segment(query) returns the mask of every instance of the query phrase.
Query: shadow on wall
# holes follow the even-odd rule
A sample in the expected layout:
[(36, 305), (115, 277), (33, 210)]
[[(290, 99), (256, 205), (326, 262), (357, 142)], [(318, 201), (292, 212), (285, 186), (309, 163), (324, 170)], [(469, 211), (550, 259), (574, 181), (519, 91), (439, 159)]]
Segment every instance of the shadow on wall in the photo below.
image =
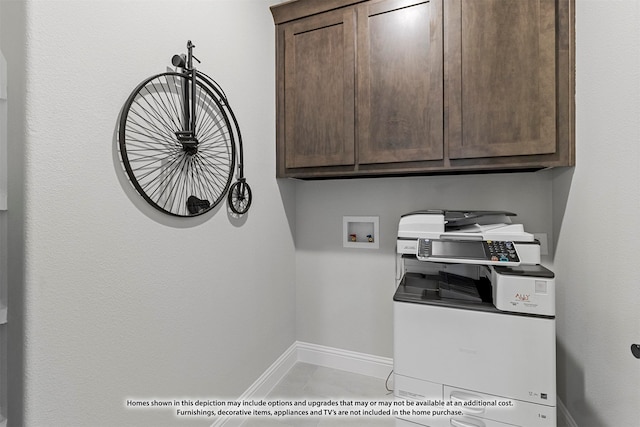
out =
[(276, 180), (280, 194), (291, 235), (295, 243), (296, 239), (296, 231), (295, 227), (296, 221), (296, 213), (295, 204), (296, 200), (295, 191), (295, 181), (288, 179), (276, 179)]
[(558, 371), (564, 373), (563, 377), (558, 379), (557, 384), (558, 390), (558, 396), (568, 396), (561, 399), (567, 408), (572, 408), (572, 416), (576, 413), (580, 412), (580, 420), (589, 420), (580, 423), (580, 427), (596, 427), (608, 425), (605, 420), (601, 419), (595, 411), (588, 405), (585, 395), (585, 376), (584, 371), (577, 361), (559, 341), (557, 341), (557, 363)]
[[(572, 417), (576, 417), (581, 427), (595, 427), (607, 425), (606, 421), (600, 418), (593, 408), (588, 404), (585, 393), (586, 388), (584, 368), (579, 364), (579, 360), (575, 358), (559, 339), (557, 339), (557, 394), (570, 412)], [(558, 244), (562, 227), (564, 221), (574, 175), (575, 168), (559, 168), (554, 171), (553, 200), (553, 208), (554, 246)]]
[[(237, 215), (227, 206), (226, 195), (223, 197), (223, 201), (206, 213), (192, 217), (175, 217), (161, 212), (153, 207), (145, 201), (132, 185), (126, 172), (120, 155), (119, 138), (119, 128), (122, 109), (121, 109), (115, 122), (112, 140), (112, 157), (115, 175), (123, 191), (135, 207), (142, 213), (150, 219), (158, 223), (169, 227), (178, 228), (187, 228), (196, 227), (206, 222), (216, 215), (225, 207), (229, 221), (234, 227), (240, 227), (246, 223), (250, 212), (243, 215)], [(235, 170), (231, 172), (235, 178)]]
[(553, 181), (553, 198), (552, 202), (553, 208), (553, 237), (552, 241), (554, 246), (552, 254), (556, 254), (557, 245), (559, 241), (561, 228), (563, 223), (569, 196), (575, 168), (571, 167), (572, 168), (558, 168), (554, 170)]
[(7, 96), (8, 118), (7, 132), (8, 194), (8, 210), (1, 220), (7, 220), (7, 258), (8, 314), (6, 352), (6, 361), (7, 372), (6, 381), (1, 390), (3, 414), (10, 420), (10, 425), (21, 426), (24, 422), (24, 378), (26, 374), (24, 363), (25, 321), (24, 262), (24, 230), (25, 194), (28, 190), (24, 189), (25, 177), (25, 159), (26, 111), (25, 103), (26, 85), (25, 79), (26, 61), (26, 1), (0, 1), (0, 36), (2, 50), (7, 61), (7, 72), (8, 90)]

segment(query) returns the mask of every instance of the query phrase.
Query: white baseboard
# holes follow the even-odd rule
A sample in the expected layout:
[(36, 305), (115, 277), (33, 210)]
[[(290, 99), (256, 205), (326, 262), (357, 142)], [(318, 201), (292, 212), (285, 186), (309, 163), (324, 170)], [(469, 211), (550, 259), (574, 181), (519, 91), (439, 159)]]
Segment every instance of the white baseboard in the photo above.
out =
[[(302, 362), (384, 379), (388, 376), (393, 368), (393, 359), (382, 357), (303, 342), (297, 341), (288, 349), (236, 400), (256, 400), (265, 398), (268, 394), (293, 366), (297, 362)], [(245, 419), (239, 417), (220, 417), (210, 427), (239, 427)]]
[(562, 401), (558, 397), (557, 402), (557, 409), (558, 427), (578, 427), (578, 425), (571, 415), (566, 407)]
[(377, 378), (386, 379), (393, 368), (393, 361), (391, 358), (381, 357), (368, 354), (339, 349), (320, 345), (301, 342), (297, 342), (298, 361), (364, 375), (371, 376)]
[[(237, 400), (256, 400), (265, 398), (269, 393), (297, 362), (307, 363), (384, 379), (387, 378), (393, 367), (393, 359), (308, 343), (298, 341), (293, 344), (254, 382)], [(579, 427), (562, 401), (558, 398), (557, 405), (558, 427)], [(239, 427), (246, 419), (238, 417), (220, 417), (210, 427)]]
[[(286, 374), (298, 360), (297, 351), (297, 343), (294, 343), (236, 400), (240, 400), (261, 399), (267, 396), (268, 394)], [(224, 425), (226, 427), (239, 427), (245, 418), (235, 417), (220, 417), (213, 423), (211, 427), (219, 427)]]

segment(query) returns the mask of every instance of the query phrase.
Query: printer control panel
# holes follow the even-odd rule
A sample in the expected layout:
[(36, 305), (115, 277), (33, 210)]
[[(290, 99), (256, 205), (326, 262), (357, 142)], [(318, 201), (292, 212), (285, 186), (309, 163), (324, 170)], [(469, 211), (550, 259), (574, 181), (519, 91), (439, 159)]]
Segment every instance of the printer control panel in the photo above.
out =
[(422, 238), (418, 240), (417, 258), (422, 261), (426, 261), (460, 263), (489, 265), (508, 265), (515, 266), (520, 264), (520, 260), (513, 241), (479, 240), (456, 240), (426, 239)]
[(491, 240), (487, 241), (483, 241), (484, 246), (486, 250), (488, 259), (491, 261), (508, 262), (518, 262), (520, 261), (513, 242), (509, 241), (496, 241)]

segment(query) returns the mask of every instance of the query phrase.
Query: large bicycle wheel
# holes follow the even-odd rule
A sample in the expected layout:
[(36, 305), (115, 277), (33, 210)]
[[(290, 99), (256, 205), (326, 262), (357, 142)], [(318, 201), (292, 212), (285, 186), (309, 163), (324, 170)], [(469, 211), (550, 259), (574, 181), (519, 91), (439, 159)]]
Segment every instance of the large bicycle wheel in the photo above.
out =
[(119, 127), (119, 148), (124, 167), (131, 182), (141, 196), (156, 209), (171, 215), (187, 217), (202, 214), (212, 209), (222, 201), (230, 185), (235, 163), (235, 143), (229, 120), (220, 102), (206, 84), (197, 80), (195, 95), (195, 133), (185, 132), (184, 119), (185, 110), (190, 111), (190, 104), (185, 107), (184, 99), (185, 87), (190, 75), (176, 72), (167, 72), (149, 78), (138, 85), (127, 100), (121, 115)]

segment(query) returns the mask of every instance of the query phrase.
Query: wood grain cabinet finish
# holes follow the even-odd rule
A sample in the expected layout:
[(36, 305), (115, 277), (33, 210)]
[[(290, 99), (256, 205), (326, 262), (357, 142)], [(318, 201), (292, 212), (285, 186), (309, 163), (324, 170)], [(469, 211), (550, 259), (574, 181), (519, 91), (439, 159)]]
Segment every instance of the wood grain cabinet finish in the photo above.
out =
[(271, 10), (276, 24), (277, 110), (277, 177), (322, 178), (518, 170), (574, 165), (574, 47), (573, 0), (297, 0), (273, 6)]
[(449, 102), (449, 154), (451, 158), (470, 158), (554, 153), (556, 128), (555, 47), (555, 0), (460, 0), (447, 2), (451, 19), (447, 21), (448, 46), (447, 55), (451, 69), (448, 85)]
[(357, 122), (358, 162), (360, 166), (375, 164), (443, 159), (443, 62), (442, 3), (438, 1), (426, 1), (388, 0), (364, 3), (357, 7), (358, 24), (357, 41), (358, 60), (357, 65)]
[(354, 107), (355, 61), (355, 11), (348, 9), (340, 9), (296, 21), (286, 27), (284, 33), (284, 98), (284, 108), (285, 168), (317, 167), (337, 165), (354, 165), (354, 129), (355, 111)]

